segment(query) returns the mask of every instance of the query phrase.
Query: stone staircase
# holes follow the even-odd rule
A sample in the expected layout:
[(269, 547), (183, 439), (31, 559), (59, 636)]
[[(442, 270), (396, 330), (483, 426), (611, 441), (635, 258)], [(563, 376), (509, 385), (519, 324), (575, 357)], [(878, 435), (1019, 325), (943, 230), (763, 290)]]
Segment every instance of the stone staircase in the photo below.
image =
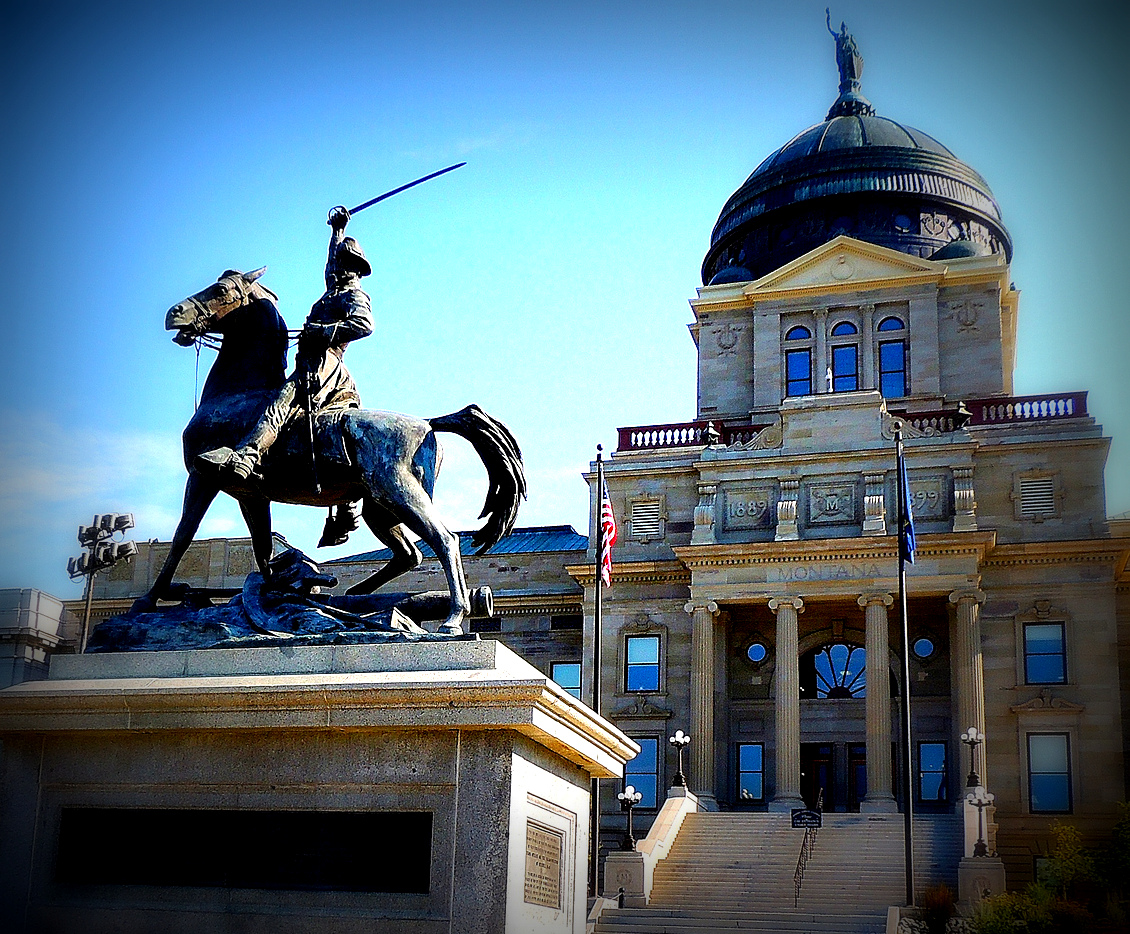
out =
[[(788, 814), (716, 812), (688, 814), (668, 857), (657, 865), (648, 908), (605, 909), (595, 927), (596, 934), (702, 934), (724, 930), (757, 931), (769, 934), (884, 934), (888, 906), (905, 904), (902, 814), (825, 814), (814, 852), (806, 871), (798, 909), (794, 907), (794, 872), (804, 831), (791, 828)], [(955, 889), (963, 836), (958, 815), (931, 815), (914, 820), (916, 890), (942, 880)]]

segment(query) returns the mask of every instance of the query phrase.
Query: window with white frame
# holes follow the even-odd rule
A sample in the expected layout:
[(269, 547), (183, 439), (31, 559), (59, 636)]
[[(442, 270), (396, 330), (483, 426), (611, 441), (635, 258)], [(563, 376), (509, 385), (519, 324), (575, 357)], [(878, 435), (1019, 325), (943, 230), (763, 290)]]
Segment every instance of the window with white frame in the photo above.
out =
[(1030, 622), (1024, 624), (1024, 662), (1025, 682), (1029, 684), (1046, 684), (1065, 683), (1067, 679), (1065, 633), (1064, 622)]
[(842, 321), (834, 325), (831, 331), (831, 352), (832, 392), (845, 392), (859, 390), (859, 369), (858, 330), (852, 322)]
[(632, 737), (640, 747), (640, 753), (633, 759), (624, 764), (624, 786), (632, 785), (641, 795), (640, 808), (656, 808), (658, 804), (659, 770), (659, 741), (657, 737)]
[(633, 635), (626, 638), (625, 647), (625, 690), (629, 692), (654, 692), (659, 690), (660, 682), (660, 635)]
[(813, 391), (812, 378), (813, 333), (807, 326), (796, 325), (788, 329), (784, 337), (785, 396), (798, 396), (811, 395)]
[(552, 662), (551, 667), (551, 679), (579, 700), (581, 695), (581, 664), (576, 662)]

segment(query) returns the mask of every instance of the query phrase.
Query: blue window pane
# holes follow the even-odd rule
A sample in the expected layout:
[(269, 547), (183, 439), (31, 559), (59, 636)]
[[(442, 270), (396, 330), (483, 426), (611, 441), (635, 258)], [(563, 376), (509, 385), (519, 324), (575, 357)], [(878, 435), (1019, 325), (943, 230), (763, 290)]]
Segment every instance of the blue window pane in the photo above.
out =
[(798, 340), (811, 338), (811, 332), (805, 327), (801, 326), (797, 326), (790, 329), (786, 334), (786, 340)]
[(657, 691), (659, 687), (659, 675), (657, 666), (629, 666), (627, 681), (627, 691)]
[(627, 638), (627, 660), (630, 665), (639, 664), (657, 664), (659, 659), (659, 636), (640, 636)]
[(1029, 768), (1034, 773), (1066, 773), (1068, 769), (1067, 738), (1064, 734), (1033, 734), (1028, 736), (1029, 746)]
[(1031, 777), (1031, 796), (1030, 809), (1035, 812), (1066, 812), (1070, 810), (1070, 800), (1068, 780), (1066, 775), (1033, 775)]
[(581, 667), (580, 663), (552, 663), (551, 676), (554, 681), (575, 697), (580, 698)]
[(857, 361), (857, 349), (855, 345), (832, 347), (833, 381), (833, 391), (839, 392), (854, 391), (858, 389)]
[(759, 772), (757, 773), (746, 773), (741, 775), (739, 785), (739, 798), (747, 800), (761, 800), (763, 797), (763, 775)]
[(802, 350), (790, 351), (786, 352), (786, 367), (787, 395), (811, 395), (811, 361), (810, 350)]
[(641, 799), (638, 806), (644, 808), (657, 808), (657, 777), (653, 775), (631, 775), (630, 782), (626, 776), (627, 783), (633, 785), (635, 790), (641, 794)]
[(877, 329), (880, 331), (901, 330), (904, 326), (902, 320), (896, 317), (887, 317), (880, 322)]
[(851, 322), (840, 322), (833, 327), (832, 332), (832, 336), (853, 335), (857, 333), (857, 329)]
[(943, 784), (944, 776), (939, 773), (924, 773), (921, 778), (921, 799), (924, 801), (945, 801)]
[(754, 643), (747, 649), (747, 655), (750, 660), (755, 663), (760, 663), (767, 657), (767, 648), (761, 643)]
[(901, 341), (883, 342), (879, 346), (880, 380), (880, 390), (882, 395), (887, 398), (904, 396), (907, 392), (906, 388), (905, 343)]
[(942, 772), (945, 765), (945, 745), (940, 743), (922, 743), (920, 747), (920, 767), (925, 772)]
[(657, 771), (658, 753), (658, 740), (654, 738), (637, 738), (636, 741), (641, 748), (639, 754), (629, 763), (631, 772), (653, 772)]
[(1027, 682), (1034, 684), (1062, 683), (1066, 680), (1063, 656), (1049, 655), (1029, 656), (1026, 660)]
[(759, 772), (763, 771), (763, 748), (761, 744), (741, 744), (739, 747), (739, 770), (743, 772)]
[(1057, 653), (1063, 651), (1063, 630), (1061, 624), (1030, 624), (1025, 626), (1025, 638), (1027, 651), (1033, 653)]
[(913, 645), (913, 650), (916, 656), (923, 659), (929, 658), (934, 653), (934, 644), (930, 639), (922, 638), (915, 641)]

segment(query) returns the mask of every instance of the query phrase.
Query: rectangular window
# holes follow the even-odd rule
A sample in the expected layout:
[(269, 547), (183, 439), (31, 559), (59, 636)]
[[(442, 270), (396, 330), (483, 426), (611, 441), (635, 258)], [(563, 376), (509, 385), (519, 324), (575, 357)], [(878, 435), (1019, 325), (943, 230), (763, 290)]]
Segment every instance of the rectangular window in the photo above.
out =
[(941, 742), (922, 742), (918, 744), (919, 760), (918, 793), (919, 800), (925, 803), (941, 803), (947, 800), (947, 783), (946, 779), (947, 767), (946, 744)]
[(1064, 627), (1062, 621), (1052, 623), (1027, 623), (1024, 627), (1024, 647), (1025, 681), (1029, 684), (1049, 684), (1066, 682), (1066, 669)]
[(833, 346), (832, 351), (833, 391), (838, 392), (854, 391), (858, 390), (858, 353), (856, 345)]
[(1027, 734), (1028, 760), (1029, 807), (1032, 813), (1070, 813), (1072, 809), (1070, 771), (1069, 738), (1067, 734), (1053, 733), (1039, 734)]
[(644, 636), (629, 636), (626, 641), (626, 677), (625, 682), (627, 691), (659, 691), (659, 635), (646, 635)]
[(580, 699), (581, 681), (581, 663), (565, 662), (553, 662), (551, 666), (551, 679), (575, 697)]
[(642, 748), (636, 757), (625, 764), (624, 773), (624, 786), (632, 785), (642, 796), (638, 806), (644, 808), (657, 808), (659, 779), (658, 770), (658, 739), (647, 737), (633, 737), (634, 741)]
[(741, 803), (757, 803), (764, 801), (764, 766), (763, 743), (743, 743), (738, 745), (738, 798)]
[(807, 349), (788, 350), (785, 355), (786, 371), (786, 396), (792, 396), (810, 395), (812, 391), (811, 372), (811, 350)]
[(472, 619), (468, 621), (469, 627), (469, 631), (475, 633), (496, 633), (501, 632), (502, 624), (501, 618), (497, 617), (490, 617), (492, 618)]
[(906, 365), (906, 341), (888, 341), (879, 343), (879, 386), (882, 397), (893, 398), (905, 396), (907, 392)]

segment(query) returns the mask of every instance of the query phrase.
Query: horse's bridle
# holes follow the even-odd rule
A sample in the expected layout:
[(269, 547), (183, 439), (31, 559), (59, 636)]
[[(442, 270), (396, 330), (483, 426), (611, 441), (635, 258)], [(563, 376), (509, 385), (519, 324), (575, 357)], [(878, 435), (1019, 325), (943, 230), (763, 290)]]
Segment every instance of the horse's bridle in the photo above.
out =
[(216, 282), (221, 283), (230, 283), (239, 294), (239, 301), (222, 313), (211, 310), (194, 295), (188, 297), (184, 300), (194, 309), (196, 316), (191, 335), (194, 339), (199, 337), (205, 333), (219, 320), (238, 308), (243, 307), (250, 302), (253, 283), (249, 285), (240, 273), (222, 276)]

